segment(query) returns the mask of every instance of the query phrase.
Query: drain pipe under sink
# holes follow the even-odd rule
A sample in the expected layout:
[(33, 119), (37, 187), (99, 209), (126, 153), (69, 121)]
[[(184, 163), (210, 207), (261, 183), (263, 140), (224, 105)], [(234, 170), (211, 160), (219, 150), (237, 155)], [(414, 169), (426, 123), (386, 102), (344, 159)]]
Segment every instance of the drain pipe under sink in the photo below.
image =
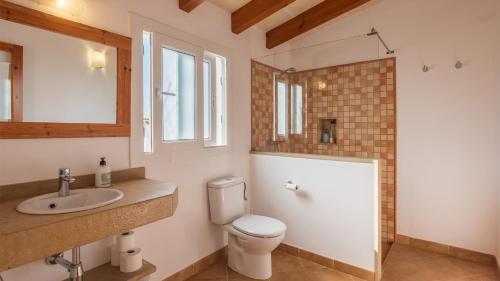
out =
[(50, 265), (54, 265), (58, 264), (68, 270), (69, 274), (69, 281), (83, 281), (83, 266), (80, 257), (80, 248), (78, 247), (73, 249), (72, 250), (72, 262), (68, 261), (69, 260), (64, 259), (64, 254), (62, 253), (57, 254), (46, 258), (46, 263)]

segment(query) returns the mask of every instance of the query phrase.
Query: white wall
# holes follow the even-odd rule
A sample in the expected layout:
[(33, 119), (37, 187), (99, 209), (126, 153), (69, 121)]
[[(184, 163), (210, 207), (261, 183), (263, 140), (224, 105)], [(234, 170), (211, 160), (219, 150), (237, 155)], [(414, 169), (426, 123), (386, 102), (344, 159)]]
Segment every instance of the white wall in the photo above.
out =
[[(292, 47), (306, 46), (369, 32), (372, 26), (377, 28), (390, 47), (396, 49), (397, 65), (398, 172), (397, 177), (397, 231), (401, 234), (492, 254), (496, 253), (497, 246), (496, 227), (497, 223), (496, 176), (499, 164), (495, 152), (498, 145), (495, 138), (496, 113), (498, 109), (499, 98), (494, 86), (499, 67), (498, 54), (500, 39), (498, 20), (500, 16), (499, 2), (494, 0), (471, 1), (467, 0), (422, 0), (418, 1), (402, 0), (380, 0), (371, 2), (361, 9), (290, 41)], [(453, 67), (458, 58), (466, 64), (463, 69), (457, 70)], [(427, 74), (420, 71), (424, 63), (433, 67)], [(384, 48), (380, 47), (380, 57), (385, 57)], [(346, 57), (345, 61), (361, 59), (356, 57)], [(259, 51), (254, 50), (251, 56), (260, 55)]]
[[(252, 212), (258, 214), (274, 217), (282, 221), (287, 225), (287, 229), (284, 243), (375, 272), (375, 259), (374, 252), (378, 250), (377, 244), (378, 222), (377, 218), (378, 208), (375, 204), (378, 200), (377, 165), (373, 163), (362, 163), (287, 157), (286, 156), (250, 155)], [(295, 192), (285, 189), (284, 185), (288, 180), (299, 185), (299, 191)]]
[[(129, 12), (142, 15), (155, 21), (168, 25), (197, 37), (223, 46), (230, 50), (232, 59), (229, 98), (229, 135), (230, 147), (226, 149), (194, 149), (183, 151), (173, 149), (171, 153), (153, 161), (134, 156), (132, 165), (130, 150), (138, 152), (137, 141), (141, 128), (136, 128), (134, 124), (132, 141), (127, 138), (66, 139), (38, 140), (0, 140), (0, 184), (14, 183), (55, 177), (58, 168), (62, 166), (70, 166), (75, 174), (93, 173), (99, 155), (107, 156), (113, 169), (122, 169), (131, 166), (146, 165), (147, 177), (178, 183), (180, 200), (176, 214), (172, 217), (137, 229), (138, 242), (144, 250), (145, 258), (156, 265), (158, 270), (153, 277), (154, 281), (163, 279), (223, 246), (223, 232), (211, 224), (209, 220), (206, 191), (206, 182), (213, 178), (230, 174), (248, 176), (248, 152), (250, 148), (250, 49), (247, 35), (235, 35), (230, 32), (230, 14), (223, 10), (206, 2), (188, 15), (177, 8), (177, 1), (153, 0), (142, 1), (128, 0), (119, 1), (109, 0), (86, 0), (87, 8), (81, 17), (71, 19), (129, 36)], [(45, 266), (41, 260), (1, 274), (6, 281), (27, 280), (61, 280), (68, 276), (61, 268)], [(109, 260), (108, 247), (111, 242), (107, 239), (82, 247), (84, 267), (88, 269)], [(141, 113), (137, 98), (139, 94), (137, 71), (133, 71), (133, 125)], [(43, 9), (28, 0), (16, 0), (15, 2), (28, 6)], [(140, 49), (133, 48), (133, 62), (142, 55)], [(138, 70), (137, 64), (133, 64), (132, 69)]]
[[(28, 122), (95, 123), (116, 123), (117, 57), (117, 52), (116, 48), (97, 43), (7, 21), (0, 19), (0, 41), (23, 46), (23, 121)], [(92, 50), (104, 52), (106, 57), (106, 66), (101, 69), (95, 69), (90, 66), (89, 54)]]

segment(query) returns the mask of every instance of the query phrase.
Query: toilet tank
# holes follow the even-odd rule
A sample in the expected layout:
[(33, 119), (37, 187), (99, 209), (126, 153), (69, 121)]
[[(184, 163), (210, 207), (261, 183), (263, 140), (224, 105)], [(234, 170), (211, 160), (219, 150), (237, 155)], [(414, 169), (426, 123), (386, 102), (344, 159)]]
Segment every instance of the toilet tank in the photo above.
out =
[(230, 223), (245, 214), (245, 185), (243, 177), (226, 177), (224, 178), (217, 179), (208, 183), (208, 191), (209, 201), (211, 220), (213, 223), (222, 225)]

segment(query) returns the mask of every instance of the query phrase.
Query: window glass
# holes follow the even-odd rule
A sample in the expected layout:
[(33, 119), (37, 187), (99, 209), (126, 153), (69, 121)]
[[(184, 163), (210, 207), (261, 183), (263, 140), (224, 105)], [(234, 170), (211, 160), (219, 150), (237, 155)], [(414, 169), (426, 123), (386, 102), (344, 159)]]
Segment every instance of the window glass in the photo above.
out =
[(10, 63), (8, 62), (0, 61), (0, 121), (7, 121), (12, 119), (11, 114), (11, 101), (12, 91), (11, 87), (10, 68)]
[(277, 86), (277, 94), (276, 96), (277, 104), (276, 108), (277, 112), (277, 134), (280, 136), (285, 136), (286, 134), (286, 104), (287, 102), (286, 97), (287, 91), (286, 87), (286, 83), (282, 81), (278, 81)]
[(302, 134), (303, 131), (302, 128), (303, 121), (302, 120), (303, 97), (302, 90), (302, 85), (298, 84), (294, 84), (292, 87), (291, 98), (291, 133), (294, 134)]
[(205, 146), (222, 146), (227, 144), (227, 89), (226, 58), (209, 52), (205, 52), (205, 59), (207, 62), (204, 68), (204, 91), (205, 114), (204, 127), (206, 135), (210, 135), (210, 138), (205, 138)]
[(151, 62), (152, 56), (151, 33), (144, 31), (143, 34), (143, 119), (144, 141), (144, 152), (152, 152), (153, 143), (152, 136), (152, 70), (151, 72), (152, 67)]
[(163, 107), (163, 141), (193, 140), (195, 137), (195, 113), (196, 83), (195, 85), (196, 68), (195, 57), (191, 55), (167, 48), (162, 48), (162, 85)]
[(211, 81), (211, 66), (209, 61), (205, 60), (203, 64), (204, 75), (204, 79), (203, 83), (204, 87), (203, 92), (204, 90), (204, 140), (211, 140), (211, 132), (212, 128), (211, 123), (212, 96)]

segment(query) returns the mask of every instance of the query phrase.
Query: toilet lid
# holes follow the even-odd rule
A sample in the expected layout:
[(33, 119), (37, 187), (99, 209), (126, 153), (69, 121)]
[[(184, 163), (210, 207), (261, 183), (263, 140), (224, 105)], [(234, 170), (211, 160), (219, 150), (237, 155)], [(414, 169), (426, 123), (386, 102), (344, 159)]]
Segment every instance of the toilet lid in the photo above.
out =
[(256, 215), (246, 215), (235, 220), (232, 224), (234, 228), (246, 234), (257, 237), (262, 237), (267, 238), (276, 237), (282, 235), (286, 230), (286, 225), (282, 222), (274, 218)]

